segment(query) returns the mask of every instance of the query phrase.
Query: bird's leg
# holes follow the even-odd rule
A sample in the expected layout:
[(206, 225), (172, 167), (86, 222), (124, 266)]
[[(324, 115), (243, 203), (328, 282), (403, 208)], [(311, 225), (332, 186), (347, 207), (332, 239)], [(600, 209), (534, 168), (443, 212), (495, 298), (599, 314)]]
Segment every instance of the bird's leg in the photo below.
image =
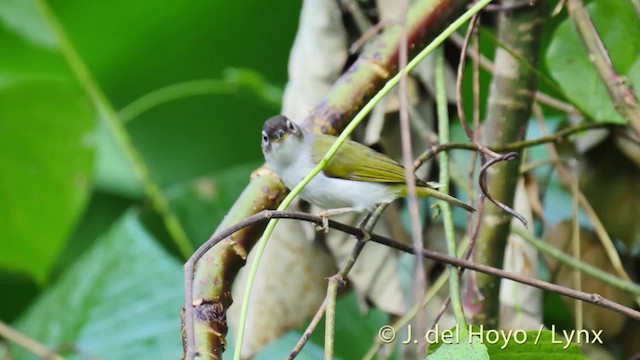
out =
[(329, 221), (328, 217), (321, 215), (320, 216), (322, 220), (322, 225), (315, 225), (315, 230), (319, 232), (324, 232), (325, 234), (328, 233), (328, 221)]
[(328, 210), (319, 214), (322, 219), (322, 226), (316, 225), (316, 231), (324, 231), (326, 234), (328, 231), (328, 225), (329, 217), (349, 212), (355, 212), (360, 211), (360, 209), (349, 207), (339, 208)]

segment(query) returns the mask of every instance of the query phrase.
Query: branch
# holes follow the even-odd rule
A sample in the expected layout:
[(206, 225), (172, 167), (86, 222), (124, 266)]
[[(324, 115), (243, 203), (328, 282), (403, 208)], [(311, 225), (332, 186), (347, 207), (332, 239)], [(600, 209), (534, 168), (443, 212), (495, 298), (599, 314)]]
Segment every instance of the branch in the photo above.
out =
[[(581, 124), (561, 130), (553, 134), (535, 139), (516, 141), (512, 143), (501, 146), (489, 146), (488, 149), (497, 152), (510, 152), (522, 150), (531, 147), (542, 144), (558, 142), (567, 137), (585, 131), (593, 129), (614, 128), (619, 126), (607, 123), (601, 123), (583, 122)], [(478, 151), (479, 149), (477, 145), (473, 143), (447, 143), (445, 144), (435, 145), (430, 147), (418, 157), (414, 163), (414, 167), (419, 167), (434, 156), (441, 152), (456, 149), (472, 151)]]
[[(537, 101), (548, 106), (568, 114), (579, 115), (583, 115), (579, 110), (572, 105), (551, 96), (538, 90), (531, 94), (535, 99)], [(485, 70), (493, 74), (495, 68), (493, 62), (481, 54), (474, 52), (466, 52), (466, 55), (475, 61)], [(449, 38), (457, 47), (462, 48), (464, 43), (464, 39), (459, 33), (455, 33)]]
[[(472, 270), (493, 276), (507, 279), (580, 300), (611, 310), (640, 321), (640, 312), (609, 300), (598, 294), (590, 294), (540, 280), (510, 273), (506, 271), (469, 260), (461, 259), (425, 249), (421, 253), (425, 257), (445, 264)], [(228, 228), (222, 230), (199, 248), (190, 261), (197, 262), (205, 252), (224, 241), (235, 233), (253, 225), (265, 222), (273, 218), (302, 220), (320, 225), (324, 223), (322, 217), (300, 212), (285, 212), (269, 210), (264, 210)], [(369, 240), (411, 254), (415, 254), (413, 247), (404, 243), (382, 236), (370, 233)], [(355, 227), (329, 220), (328, 227), (360, 238), (365, 236), (361, 229)]]
[(22, 347), (40, 358), (52, 360), (64, 360), (64, 357), (49, 349), (44, 345), (14, 329), (0, 320), (0, 339), (6, 339)]
[(628, 121), (635, 131), (640, 138), (640, 109), (636, 95), (630, 87), (626, 85), (624, 77), (618, 74), (598, 33), (582, 0), (568, 0), (567, 6), (572, 19), (589, 55), (589, 58), (593, 63), (605, 86), (617, 111)]

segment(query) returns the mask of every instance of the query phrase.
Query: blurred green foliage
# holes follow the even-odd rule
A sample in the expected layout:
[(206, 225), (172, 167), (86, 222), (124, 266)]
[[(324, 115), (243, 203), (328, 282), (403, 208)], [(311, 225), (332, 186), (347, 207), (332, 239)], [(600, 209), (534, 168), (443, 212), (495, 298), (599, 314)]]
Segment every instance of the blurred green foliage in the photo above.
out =
[[(80, 350), (105, 358), (178, 359), (181, 353), (179, 311), (182, 304), (182, 260), (156, 213), (151, 209), (137, 174), (121, 146), (103, 121), (104, 112), (96, 108), (65, 60), (52, 23), (59, 22), (66, 37), (122, 121), (155, 181), (159, 184), (195, 248), (210, 235), (249, 180), (250, 171), (263, 161), (259, 146), (260, 128), (265, 118), (279, 111), (279, 102), (286, 79), (287, 60), (297, 27), (300, 2), (193, 1), (57, 0), (0, 0), (0, 295), (0, 318), (51, 347), (73, 342)], [(550, 19), (544, 38), (546, 62), (541, 65), (543, 89), (581, 108), (590, 117), (599, 121), (618, 121), (603, 90), (578, 81), (594, 83), (597, 76), (589, 64), (563, 15)], [(377, 309), (363, 316), (353, 295), (339, 301), (336, 357), (347, 359), (361, 356), (387, 316)], [(619, 36), (635, 24), (632, 12), (594, 2), (592, 9), (616, 64), (638, 85), (638, 39)], [(571, 215), (569, 196), (554, 177), (549, 184), (551, 199), (543, 209), (548, 220), (559, 221)], [(290, 350), (300, 334), (291, 333), (265, 349), (259, 358), (280, 356)], [(299, 358), (321, 358), (321, 328)], [(497, 47), (490, 28), (482, 31), (482, 53), (491, 58)], [(490, 75), (482, 71), (481, 108), (485, 110)], [(470, 153), (454, 152), (455, 167), (470, 163)], [(471, 81), (465, 81), (465, 105), (470, 115), (472, 107)], [(547, 158), (547, 153), (540, 146), (527, 154), (533, 161)], [(564, 120), (557, 111), (548, 111), (555, 116), (548, 126), (555, 129)], [(453, 125), (453, 139), (466, 141), (458, 125)], [(529, 138), (542, 135), (539, 126), (531, 125)], [(43, 16), (42, 6), (50, 7), (54, 18)], [(31, 358), (24, 352), (16, 352), (16, 359)], [(81, 357), (70, 350), (69, 358)]]
[[(565, 94), (583, 111), (596, 121), (625, 124), (626, 120), (616, 111), (607, 90), (588, 55), (571, 19), (567, 19), (559, 25), (549, 46), (546, 61), (551, 74), (561, 87)], [(615, 6), (603, 1), (597, 1), (590, 4), (588, 8), (594, 23), (618, 73), (626, 78), (630, 86), (638, 89), (640, 85), (640, 36), (626, 36), (636, 33), (640, 26), (640, 19), (635, 12), (630, 2), (618, 2)]]
[[(216, 191), (206, 194), (216, 213), (198, 213), (196, 208), (182, 208), (178, 215), (188, 213), (202, 216), (187, 218), (198, 223), (198, 230), (189, 224), (189, 233), (197, 244), (205, 240), (248, 181), (250, 170), (262, 161), (258, 134), (265, 118), (279, 111), (279, 100), (286, 80), (288, 55), (297, 26), (300, 2), (257, 3), (196, 1), (80, 1), (0, 0), (0, 169), (0, 293), (12, 295), (0, 297), (0, 320), (11, 321), (53, 284), (59, 287), (58, 276), (68, 276), (69, 267), (131, 207), (147, 206), (140, 182), (118, 143), (102, 123), (100, 115), (66, 62), (53, 29), (56, 20), (114, 109), (119, 111), (148, 97), (156, 101), (125, 123), (127, 130), (156, 181), (170, 194), (185, 194), (183, 198), (172, 197), (173, 204), (188, 201), (188, 190), (198, 177), (207, 177)], [(157, 97), (157, 90), (185, 83), (175, 98)], [(173, 336), (179, 341), (178, 302), (173, 308)], [(50, 7), (54, 18), (48, 18), (42, 11), (42, 5)], [(194, 91), (192, 84), (217, 84)]]

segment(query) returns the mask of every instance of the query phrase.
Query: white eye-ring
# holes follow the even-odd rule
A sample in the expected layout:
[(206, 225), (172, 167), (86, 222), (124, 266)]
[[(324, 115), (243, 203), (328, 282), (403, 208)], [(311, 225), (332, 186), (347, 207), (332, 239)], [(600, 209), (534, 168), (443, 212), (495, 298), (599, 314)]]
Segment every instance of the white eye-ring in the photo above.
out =
[(269, 140), (269, 138), (266, 132), (263, 131), (262, 134), (262, 139), (264, 143), (267, 143)]

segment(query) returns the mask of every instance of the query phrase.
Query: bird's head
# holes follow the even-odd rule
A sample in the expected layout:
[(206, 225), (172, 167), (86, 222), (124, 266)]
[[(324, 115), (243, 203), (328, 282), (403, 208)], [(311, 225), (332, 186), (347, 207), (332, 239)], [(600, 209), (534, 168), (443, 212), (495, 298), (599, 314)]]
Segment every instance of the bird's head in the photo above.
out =
[(301, 128), (286, 117), (281, 115), (280, 115), (269, 118), (264, 124), (262, 132), (262, 150), (265, 155), (271, 154), (281, 148), (285, 144), (289, 143), (290, 144), (300, 142), (303, 140), (304, 135)]

